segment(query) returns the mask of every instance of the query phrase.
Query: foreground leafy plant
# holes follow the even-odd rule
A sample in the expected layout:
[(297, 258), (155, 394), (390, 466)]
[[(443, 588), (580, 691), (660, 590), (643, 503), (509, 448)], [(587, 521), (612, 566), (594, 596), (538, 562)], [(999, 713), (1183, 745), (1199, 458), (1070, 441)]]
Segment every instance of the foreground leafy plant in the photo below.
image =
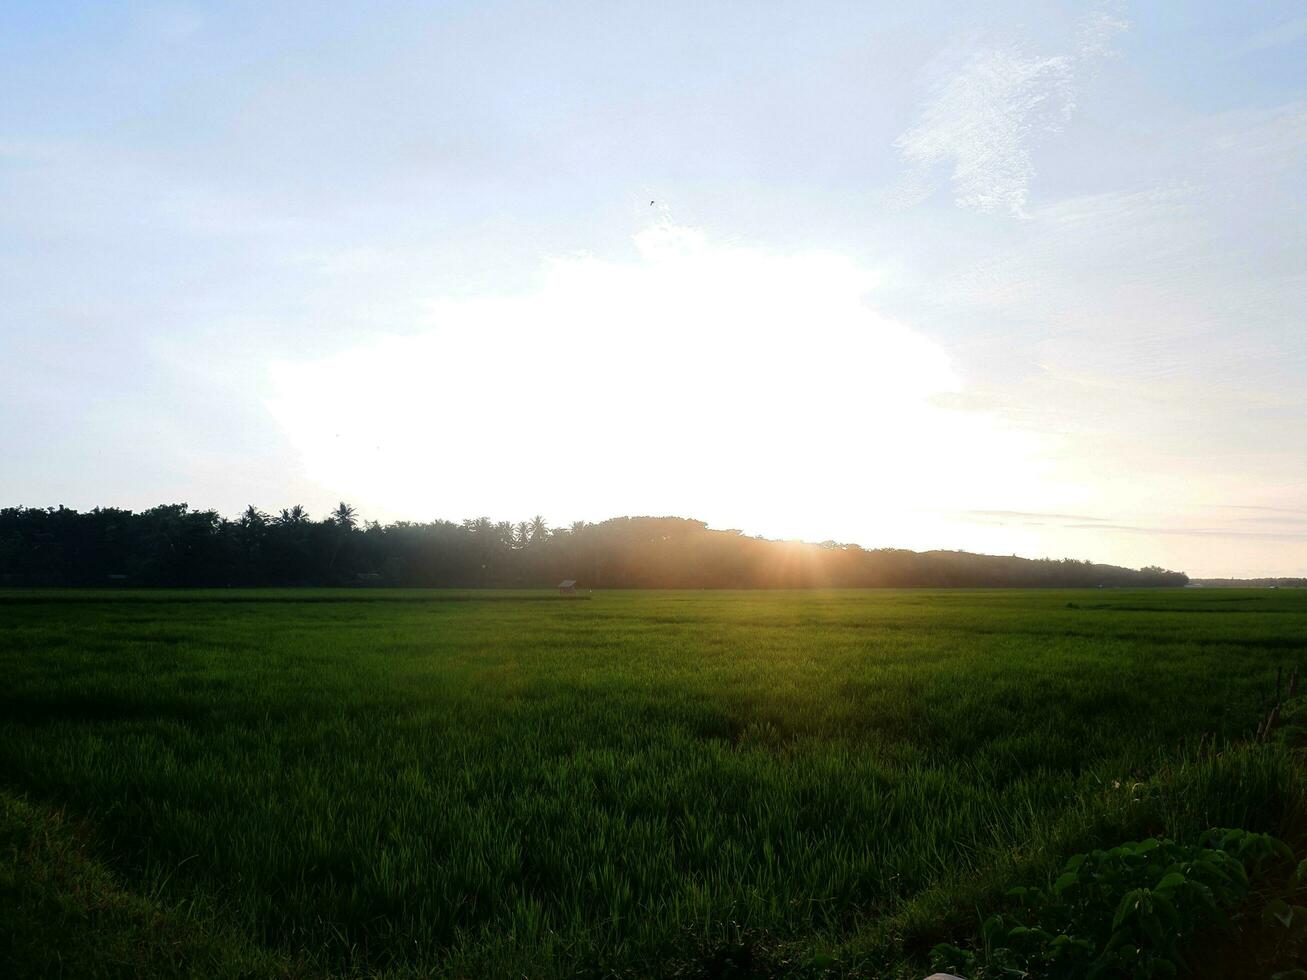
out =
[[(932, 954), (936, 967), (977, 979), (1026, 976), (1067, 978), (1123, 976), (1140, 979), (1174, 976), (1185, 964), (1181, 952), (1200, 929), (1213, 924), (1229, 926), (1228, 912), (1248, 897), (1251, 875), (1258, 875), (1272, 863), (1292, 859), (1290, 847), (1269, 835), (1234, 829), (1213, 829), (1204, 834), (1196, 845), (1182, 845), (1172, 840), (1152, 838), (1073, 856), (1050, 888), (1018, 887), (1007, 892), (1012, 906), (988, 918), (981, 927), (979, 949), (969, 950), (946, 944), (937, 945)], [(1280, 902), (1276, 907), (1281, 918), (1307, 915), (1306, 910)]]

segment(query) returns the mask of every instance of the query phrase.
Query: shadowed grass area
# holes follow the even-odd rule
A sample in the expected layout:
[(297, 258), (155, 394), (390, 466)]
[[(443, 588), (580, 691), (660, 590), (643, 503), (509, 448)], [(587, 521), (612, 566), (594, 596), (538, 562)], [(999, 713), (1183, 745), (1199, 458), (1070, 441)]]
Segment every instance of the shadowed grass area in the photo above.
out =
[[(1274, 689), (1276, 670), (1303, 660), (1307, 592), (995, 592), (609, 593), (584, 603), (519, 601), (540, 594), (376, 592), (136, 594), (10, 594), (0, 613), (0, 779), (24, 813), (62, 809), (87, 829), (80, 854), (121, 892), (183, 924), (203, 922), (255, 976), (287, 969), (285, 956), (321, 972), (406, 975), (709, 974), (739, 960), (755, 973), (912, 973), (931, 944), (975, 928), (975, 907), (1012, 879), (1054, 870), (1068, 853), (1159, 832), (1183, 841), (1214, 825), (1297, 834), (1303, 789), (1286, 745), (1229, 747), (1252, 734)], [(54, 919), (44, 927), (47, 944), (110, 929), (97, 919)], [(6, 857), (14, 887), (3, 901), (31, 908), (34, 866)]]
[(86, 830), (71, 826), (61, 814), (0, 792), (0, 911), (4, 925), (0, 930), (0, 973), (12, 977), (129, 978), (146, 976), (175, 978), (212, 976), (306, 978), (312, 975), (286, 958), (269, 953), (222, 925), (195, 914), (195, 909), (148, 899), (123, 889), (111, 872), (87, 854)]

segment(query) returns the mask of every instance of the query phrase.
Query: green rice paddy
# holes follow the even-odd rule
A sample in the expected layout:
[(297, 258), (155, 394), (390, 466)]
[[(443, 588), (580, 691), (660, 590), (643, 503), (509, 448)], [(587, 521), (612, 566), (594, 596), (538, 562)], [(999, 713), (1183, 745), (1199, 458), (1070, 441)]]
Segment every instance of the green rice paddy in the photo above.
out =
[(0, 593), (0, 967), (17, 976), (921, 976), (932, 944), (973, 935), (981, 909), (1013, 881), (1049, 874), (1072, 852), (1158, 832), (1189, 841), (1210, 826), (1243, 827), (1301, 839), (1304, 788), (1290, 747), (1250, 742), (1283, 674), (1307, 660), (1307, 591), (914, 591), (601, 593), (583, 602), (542, 593), (378, 591)]

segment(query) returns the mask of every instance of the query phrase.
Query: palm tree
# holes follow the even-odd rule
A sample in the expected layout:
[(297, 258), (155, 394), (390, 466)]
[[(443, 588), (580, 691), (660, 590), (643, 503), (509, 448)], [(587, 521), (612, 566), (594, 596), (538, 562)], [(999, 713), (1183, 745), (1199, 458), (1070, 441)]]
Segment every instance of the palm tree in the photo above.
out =
[(515, 530), (515, 539), (516, 547), (521, 548), (526, 547), (529, 541), (529, 524), (524, 521), (517, 523)]
[(352, 530), (357, 524), (356, 509), (352, 507), (343, 501), (341, 501), (338, 507), (330, 514), (330, 519), (340, 527)]
[(535, 544), (541, 542), (548, 536), (549, 530), (544, 518), (540, 515), (536, 515), (530, 522), (529, 528), (531, 544)]
[(250, 504), (236, 522), (236, 539), (240, 546), (244, 556), (247, 574), (254, 576), (258, 574), (259, 555), (267, 535), (269, 520), (268, 516)]
[(245, 529), (259, 529), (265, 526), (268, 522), (268, 515), (258, 510), (255, 506), (251, 504), (246, 509), (241, 515), (238, 521), (239, 526)]
[(278, 523), (296, 525), (304, 523), (308, 520), (308, 514), (302, 506), (297, 504), (288, 509), (283, 508), (280, 513), (277, 519)]

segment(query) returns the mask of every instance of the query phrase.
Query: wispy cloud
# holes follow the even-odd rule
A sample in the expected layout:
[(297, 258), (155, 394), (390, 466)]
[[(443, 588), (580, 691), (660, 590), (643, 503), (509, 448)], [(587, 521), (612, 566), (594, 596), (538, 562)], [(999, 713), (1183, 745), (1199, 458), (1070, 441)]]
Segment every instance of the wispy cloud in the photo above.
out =
[(1112, 531), (1146, 535), (1206, 538), (1210, 537), (1279, 540), (1296, 540), (1307, 538), (1307, 515), (1277, 508), (1245, 506), (1228, 506), (1220, 509), (1231, 511), (1256, 512), (1269, 511), (1274, 516), (1237, 516), (1194, 525), (1143, 522), (1135, 523), (1094, 516), (1053, 512), (985, 509), (961, 511), (958, 516), (968, 523), (1000, 525), (1053, 526), (1068, 530), (1105, 532)]
[(903, 203), (915, 203), (930, 194), (930, 174), (938, 165), (949, 165), (955, 200), (960, 206), (983, 212), (1004, 211), (1024, 217), (1030, 183), (1035, 173), (1032, 152), (1039, 141), (1062, 127), (1075, 111), (1078, 89), (1106, 58), (1113, 56), (1112, 40), (1129, 25), (1103, 8), (1081, 21), (1070, 50), (1055, 54), (1034, 53), (1020, 41), (974, 38), (955, 44), (927, 68), (929, 94), (916, 123), (894, 143), (910, 170)]
[(1245, 505), (1225, 505), (1224, 509), (1232, 510), (1268, 512), (1277, 514), (1292, 515), (1300, 515), (1302, 519), (1307, 520), (1307, 508), (1289, 508), (1265, 506)]
[(1092, 523), (1094, 524), (1069, 524), (1064, 526), (1071, 529), (1102, 531), (1118, 531), (1150, 535), (1235, 538), (1276, 540), (1294, 540), (1307, 539), (1307, 531), (1254, 531), (1226, 528), (1146, 526), (1138, 525)]
[(198, 8), (188, 3), (170, 3), (148, 7), (139, 14), (138, 21), (139, 28), (146, 36), (167, 43), (186, 41), (198, 34), (205, 27), (205, 17)]
[(1294, 44), (1307, 39), (1307, 17), (1302, 17), (1259, 32), (1250, 36), (1232, 50), (1229, 56), (1235, 58)]
[(1058, 521), (1100, 522), (1105, 519), (1091, 516), (1041, 512), (1033, 512), (1009, 510), (970, 510), (964, 512), (965, 516), (998, 519), (1034, 519)]

